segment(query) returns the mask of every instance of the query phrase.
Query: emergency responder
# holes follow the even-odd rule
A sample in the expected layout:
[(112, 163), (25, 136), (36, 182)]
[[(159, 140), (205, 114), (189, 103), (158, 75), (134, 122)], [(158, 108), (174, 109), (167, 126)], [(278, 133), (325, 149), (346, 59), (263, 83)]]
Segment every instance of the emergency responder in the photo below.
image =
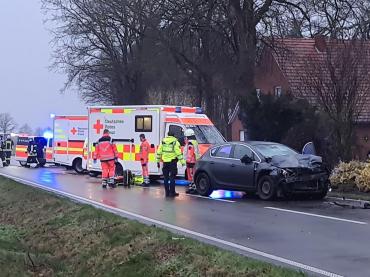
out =
[(164, 181), (165, 193), (166, 197), (175, 197), (179, 195), (175, 190), (175, 180), (177, 173), (177, 162), (179, 162), (183, 165), (185, 165), (185, 161), (183, 157), (179, 141), (175, 138), (173, 133), (168, 131), (168, 136), (164, 138), (159, 146), (157, 153), (157, 165), (160, 169), (160, 162), (163, 161), (163, 169), (162, 167), (164, 177)]
[(3, 149), (5, 146), (3, 141), (3, 137), (4, 136), (0, 135), (0, 164), (1, 166), (5, 166), (5, 157)]
[(142, 175), (144, 179), (143, 185), (147, 186), (150, 183), (149, 178), (148, 166), (149, 158), (150, 145), (146, 138), (144, 134), (140, 134), (140, 139), (141, 143), (140, 148), (140, 159), (142, 170)]
[(199, 145), (196, 139), (195, 135), (194, 130), (190, 129), (186, 129), (184, 133), (185, 138), (184, 157), (186, 164), (187, 180), (190, 181), (190, 182), (189, 186), (185, 193), (195, 193), (196, 189), (193, 181), (194, 171), (194, 167), (196, 162), (200, 157)]
[(27, 150), (27, 159), (25, 167), (30, 168), (30, 165), (28, 164), (36, 163), (38, 168), (39, 163), (38, 158), (38, 154), (39, 150), (38, 149), (38, 145), (35, 141), (34, 139), (30, 139), (28, 143)]
[(11, 157), (13, 149), (14, 144), (9, 135), (8, 136), (4, 143), (5, 145), (4, 150), (3, 148), (5, 159), (5, 166), (9, 166), (11, 161)]
[(96, 146), (95, 152), (93, 154), (94, 163), (96, 163), (96, 160), (99, 159), (101, 163), (102, 171), (102, 187), (105, 188), (108, 186), (114, 189), (115, 185), (115, 167), (116, 169), (115, 163), (118, 159), (118, 154), (116, 146), (112, 141), (109, 130), (105, 129), (103, 132), (103, 135), (99, 140)]

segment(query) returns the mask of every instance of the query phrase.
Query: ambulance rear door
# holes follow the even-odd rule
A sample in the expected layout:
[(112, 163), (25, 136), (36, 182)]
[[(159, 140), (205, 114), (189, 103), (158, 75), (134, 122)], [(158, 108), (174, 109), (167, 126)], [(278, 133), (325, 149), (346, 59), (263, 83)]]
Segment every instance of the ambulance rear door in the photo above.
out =
[(87, 137), (88, 133), (88, 125), (87, 116), (70, 116), (69, 120), (68, 129), (68, 145), (67, 150), (68, 160), (71, 166), (75, 159), (79, 159), (82, 164), (83, 152), (84, 142)]
[(68, 118), (64, 116), (56, 116), (54, 119), (54, 145), (53, 154), (55, 163), (58, 164), (68, 165), (69, 164), (67, 152), (68, 144), (68, 140), (69, 122)]

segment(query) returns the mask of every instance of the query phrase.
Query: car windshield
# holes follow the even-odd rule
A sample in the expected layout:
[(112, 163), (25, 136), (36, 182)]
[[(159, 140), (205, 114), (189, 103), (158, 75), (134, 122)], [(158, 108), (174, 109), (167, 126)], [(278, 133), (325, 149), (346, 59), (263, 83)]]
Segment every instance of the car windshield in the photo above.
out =
[(185, 127), (194, 130), (197, 141), (201, 144), (217, 144), (225, 142), (225, 140), (215, 126), (211, 125), (189, 125)]
[(284, 145), (278, 144), (258, 144), (253, 146), (265, 157), (269, 157), (270, 158), (276, 156), (289, 155), (293, 155), (297, 154), (297, 152), (290, 148)]

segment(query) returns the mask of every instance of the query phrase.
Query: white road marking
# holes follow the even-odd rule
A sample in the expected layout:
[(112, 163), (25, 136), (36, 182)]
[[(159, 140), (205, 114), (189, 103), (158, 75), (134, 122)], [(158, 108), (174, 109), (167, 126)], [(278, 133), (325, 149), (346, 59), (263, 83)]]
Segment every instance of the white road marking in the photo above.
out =
[(214, 237), (178, 226), (167, 223), (141, 215), (121, 209), (109, 206), (105, 204), (89, 199), (51, 188), (41, 185), (37, 183), (13, 176), (2, 173), (0, 173), (3, 176), (33, 187), (58, 194), (58, 195), (65, 196), (83, 203), (87, 203), (93, 205), (94, 207), (101, 208), (119, 215), (125, 214), (131, 217), (143, 220), (144, 221), (156, 224), (163, 227), (174, 230), (213, 242), (219, 244), (234, 248), (252, 254), (259, 256), (284, 264), (325, 276), (332, 277), (344, 277), (344, 276), (301, 263), (281, 257), (231, 242)]
[(303, 215), (315, 217), (327, 219), (339, 221), (351, 223), (363, 225), (367, 225), (369, 223), (364, 222), (351, 220), (340, 218), (335, 217), (327, 216), (316, 214), (303, 212), (292, 210), (285, 209), (273, 207), (264, 207), (267, 209), (275, 210), (279, 211), (286, 212)]

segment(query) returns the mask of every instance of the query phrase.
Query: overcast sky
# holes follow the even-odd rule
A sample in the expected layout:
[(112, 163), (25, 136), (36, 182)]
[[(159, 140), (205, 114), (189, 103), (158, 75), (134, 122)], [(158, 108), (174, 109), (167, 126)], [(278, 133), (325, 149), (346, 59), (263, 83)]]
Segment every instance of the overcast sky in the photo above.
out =
[(62, 96), (59, 91), (63, 86), (66, 77), (49, 71), (48, 67), (51, 63), (51, 54), (52, 50), (50, 44), (51, 36), (43, 23), (44, 17), (41, 11), (41, 4), (39, 0), (0, 0), (0, 113), (5, 112), (9, 112), (16, 120), (19, 125), (27, 123), (34, 128), (51, 126), (50, 113), (61, 114), (82, 114), (86, 112), (85, 106), (79, 98), (74, 92), (68, 92)]

